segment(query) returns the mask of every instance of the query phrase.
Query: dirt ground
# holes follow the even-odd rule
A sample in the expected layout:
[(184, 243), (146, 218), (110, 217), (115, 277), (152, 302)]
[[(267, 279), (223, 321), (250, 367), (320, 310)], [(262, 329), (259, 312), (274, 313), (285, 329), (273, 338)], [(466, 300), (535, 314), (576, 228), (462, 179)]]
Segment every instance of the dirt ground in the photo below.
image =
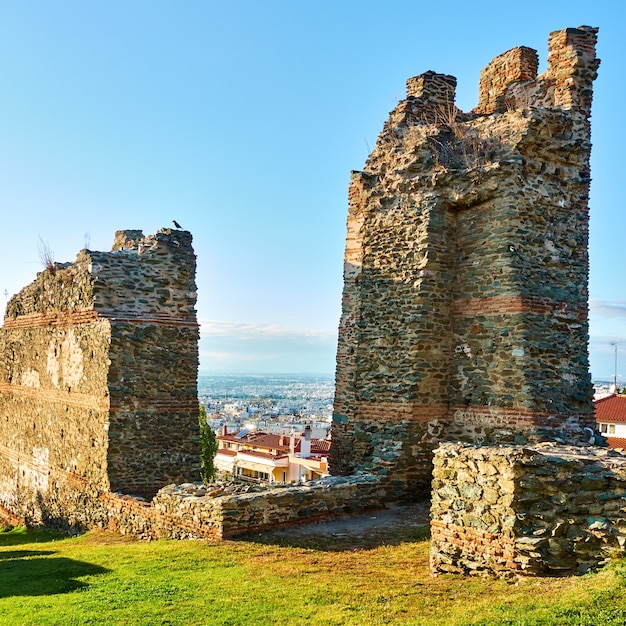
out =
[(425, 539), (429, 536), (429, 502), (408, 504), (387, 504), (385, 509), (367, 511), (356, 514), (347, 514), (312, 523), (293, 525), (282, 528), (241, 536), (239, 540), (270, 544), (287, 545), (332, 550), (339, 550), (363, 548), (371, 548), (381, 545), (393, 545), (403, 541)]

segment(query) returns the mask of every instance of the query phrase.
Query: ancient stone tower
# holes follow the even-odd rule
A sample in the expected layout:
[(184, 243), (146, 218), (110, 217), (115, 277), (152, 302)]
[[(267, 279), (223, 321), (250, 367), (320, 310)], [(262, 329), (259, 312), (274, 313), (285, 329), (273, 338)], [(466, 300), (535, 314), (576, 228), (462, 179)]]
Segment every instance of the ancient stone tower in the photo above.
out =
[(99, 520), (98, 498), (109, 491), (150, 496), (166, 484), (198, 477), (197, 412), (198, 325), (196, 319), (195, 257), (190, 232), (165, 229), (145, 238), (138, 230), (117, 231), (112, 252), (81, 251), (73, 264), (51, 264), (35, 281), (10, 300), (0, 335), (0, 506), (31, 520), (41, 519), (88, 526)]
[(584, 26), (551, 33), (547, 72), (537, 77), (537, 52), (521, 46), (494, 59), (481, 73), (479, 105), (467, 114), (454, 105), (456, 78), (431, 72), (407, 80), (407, 96), (391, 113), (362, 172), (353, 172), (350, 186), (342, 314), (339, 335), (331, 460), (335, 475), (361, 470), (386, 475), (404, 493), (430, 489), (432, 448), (440, 441), (508, 443), (543, 440), (580, 441), (583, 428), (594, 424), (587, 346), (588, 212), (591, 98), (599, 60), (594, 57), (597, 29)]

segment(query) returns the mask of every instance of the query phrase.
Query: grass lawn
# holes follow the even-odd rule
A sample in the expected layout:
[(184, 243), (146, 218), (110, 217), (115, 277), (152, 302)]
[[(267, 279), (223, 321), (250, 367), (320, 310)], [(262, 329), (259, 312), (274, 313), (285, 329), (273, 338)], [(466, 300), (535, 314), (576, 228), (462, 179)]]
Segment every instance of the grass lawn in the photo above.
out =
[(256, 539), (215, 543), (200, 541), (168, 541), (142, 542), (107, 533), (93, 532), (72, 539), (50, 532), (16, 529), (0, 533), (0, 625), (173, 624), (248, 625), (351, 624), (487, 625), (590, 625), (626, 624), (626, 561), (617, 561), (599, 572), (566, 579), (524, 579), (518, 582), (450, 576), (430, 577), (428, 565), (429, 544), (424, 531), (405, 530), (384, 546), (356, 547), (349, 542), (343, 545), (317, 538), (299, 543)]

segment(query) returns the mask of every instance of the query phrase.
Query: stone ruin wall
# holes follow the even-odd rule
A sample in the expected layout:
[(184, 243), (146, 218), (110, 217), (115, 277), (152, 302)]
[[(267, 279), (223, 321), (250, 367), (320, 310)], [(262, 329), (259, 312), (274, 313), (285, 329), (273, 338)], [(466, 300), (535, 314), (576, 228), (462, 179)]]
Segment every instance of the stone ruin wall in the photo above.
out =
[(74, 264), (52, 264), (9, 302), (0, 339), (0, 517), (14, 525), (50, 525), (74, 531), (97, 527), (145, 538), (225, 538), (260, 529), (316, 520), (325, 516), (380, 507), (387, 498), (386, 488), (376, 476), (329, 477), (314, 484), (247, 493), (216, 487), (208, 488), (197, 482), (199, 475), (197, 374), (198, 364), (198, 325), (196, 319), (195, 259), (190, 232), (165, 229), (145, 238), (141, 231), (117, 231), (112, 252), (80, 251)]
[(49, 268), (10, 302), (0, 340), (0, 504), (11, 519), (63, 523), (71, 527), (102, 526), (143, 537), (221, 537), (375, 506), (398, 497), (424, 498), (431, 489), (433, 450), (441, 441), (470, 442), (441, 445), (434, 457), (431, 564), (433, 572), (547, 573), (580, 572), (602, 563), (612, 548), (624, 550), (626, 481), (623, 457), (586, 447), (585, 428), (594, 426), (587, 353), (587, 243), (591, 88), (599, 62), (595, 57), (596, 28), (583, 27), (551, 33), (547, 72), (538, 77), (536, 52), (518, 47), (495, 59), (481, 74), (479, 107), (467, 115), (454, 106), (455, 77), (428, 72), (407, 81), (407, 98), (394, 109), (363, 172), (354, 172), (350, 188), (343, 305), (338, 350), (331, 472), (340, 475), (307, 486), (242, 496), (217, 494), (193, 484), (165, 486), (149, 504), (123, 493), (152, 495), (165, 484), (197, 478), (197, 324), (195, 316), (195, 261), (188, 232), (165, 230), (145, 239), (140, 231), (118, 231), (112, 253), (80, 252), (75, 263)]
[(407, 96), (391, 113), (363, 170), (352, 174), (349, 194), (342, 316), (339, 331), (331, 456), (331, 473), (373, 472), (387, 477), (399, 496), (424, 498), (430, 491), (433, 449), (441, 440), (512, 445), (545, 440), (582, 443), (585, 427), (595, 427), (587, 350), (588, 214), (591, 92), (599, 62), (595, 56), (596, 28), (583, 27), (551, 33), (547, 72), (537, 77), (537, 53), (529, 48), (516, 48), (496, 58), (481, 72), (479, 105), (467, 114), (454, 106), (455, 77), (428, 72), (407, 81)]
[(582, 574), (607, 562), (610, 557), (626, 550), (626, 455), (608, 448), (563, 446), (550, 442), (523, 447), (496, 448), (443, 443), (435, 452), (431, 512), (431, 568), (434, 573), (493, 574), (508, 576), (513, 574), (550, 576), (569, 574)]
[(112, 252), (80, 251), (74, 264), (56, 264), (39, 273), (35, 281), (10, 300), (0, 335), (0, 506), (29, 522), (50, 522), (71, 527), (107, 525), (107, 503), (112, 492), (150, 497), (166, 484), (198, 478), (198, 401), (197, 397), (198, 335), (196, 312), (195, 257), (190, 233), (165, 229), (145, 238), (140, 231), (117, 231)]
[[(380, 509), (386, 498), (386, 489), (380, 477), (369, 475), (344, 477), (325, 477), (299, 486), (280, 486), (248, 493), (228, 493), (230, 486), (189, 484), (168, 486), (161, 490), (152, 502), (152, 517), (158, 521), (148, 526), (149, 532), (156, 532), (156, 536), (182, 537), (191, 536), (223, 539), (254, 532), (305, 522), (310, 523), (334, 515), (354, 513), (370, 509)], [(163, 528), (163, 519), (181, 521), (180, 530)]]

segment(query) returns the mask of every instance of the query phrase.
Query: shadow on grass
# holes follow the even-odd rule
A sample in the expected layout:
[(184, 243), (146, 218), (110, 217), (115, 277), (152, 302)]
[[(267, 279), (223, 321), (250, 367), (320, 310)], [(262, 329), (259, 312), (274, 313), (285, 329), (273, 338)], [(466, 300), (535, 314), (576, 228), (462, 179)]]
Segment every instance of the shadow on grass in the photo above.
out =
[(55, 551), (48, 551), (26, 550), (15, 550), (11, 551), (0, 551), (0, 561), (13, 559), (26, 558), (36, 556), (45, 556), (50, 555), (55, 553)]
[(31, 530), (24, 528), (16, 528), (6, 531), (0, 532), (0, 549), (6, 546), (11, 546), (34, 543), (43, 543), (55, 541), (62, 539), (67, 539), (69, 536), (58, 531), (50, 530)]
[(50, 595), (70, 592), (82, 588), (88, 587), (87, 583), (77, 580), (79, 577), (105, 573), (111, 570), (96, 565), (63, 557), (57, 557), (45, 558), (51, 552), (23, 551), (14, 551), (1, 554), (15, 556), (0, 562), (0, 578), (3, 582), (0, 588), (0, 598), (15, 596), (33, 596)]
[(48, 530), (28, 530), (24, 528), (17, 528), (0, 533), (0, 598), (15, 596), (35, 596), (65, 593), (87, 587), (87, 584), (77, 579), (81, 577), (105, 573), (111, 570), (96, 565), (63, 557), (51, 556), (56, 554), (55, 550), (18, 549), (8, 550), (2, 548), (31, 544), (41, 544), (69, 538), (60, 532)]

